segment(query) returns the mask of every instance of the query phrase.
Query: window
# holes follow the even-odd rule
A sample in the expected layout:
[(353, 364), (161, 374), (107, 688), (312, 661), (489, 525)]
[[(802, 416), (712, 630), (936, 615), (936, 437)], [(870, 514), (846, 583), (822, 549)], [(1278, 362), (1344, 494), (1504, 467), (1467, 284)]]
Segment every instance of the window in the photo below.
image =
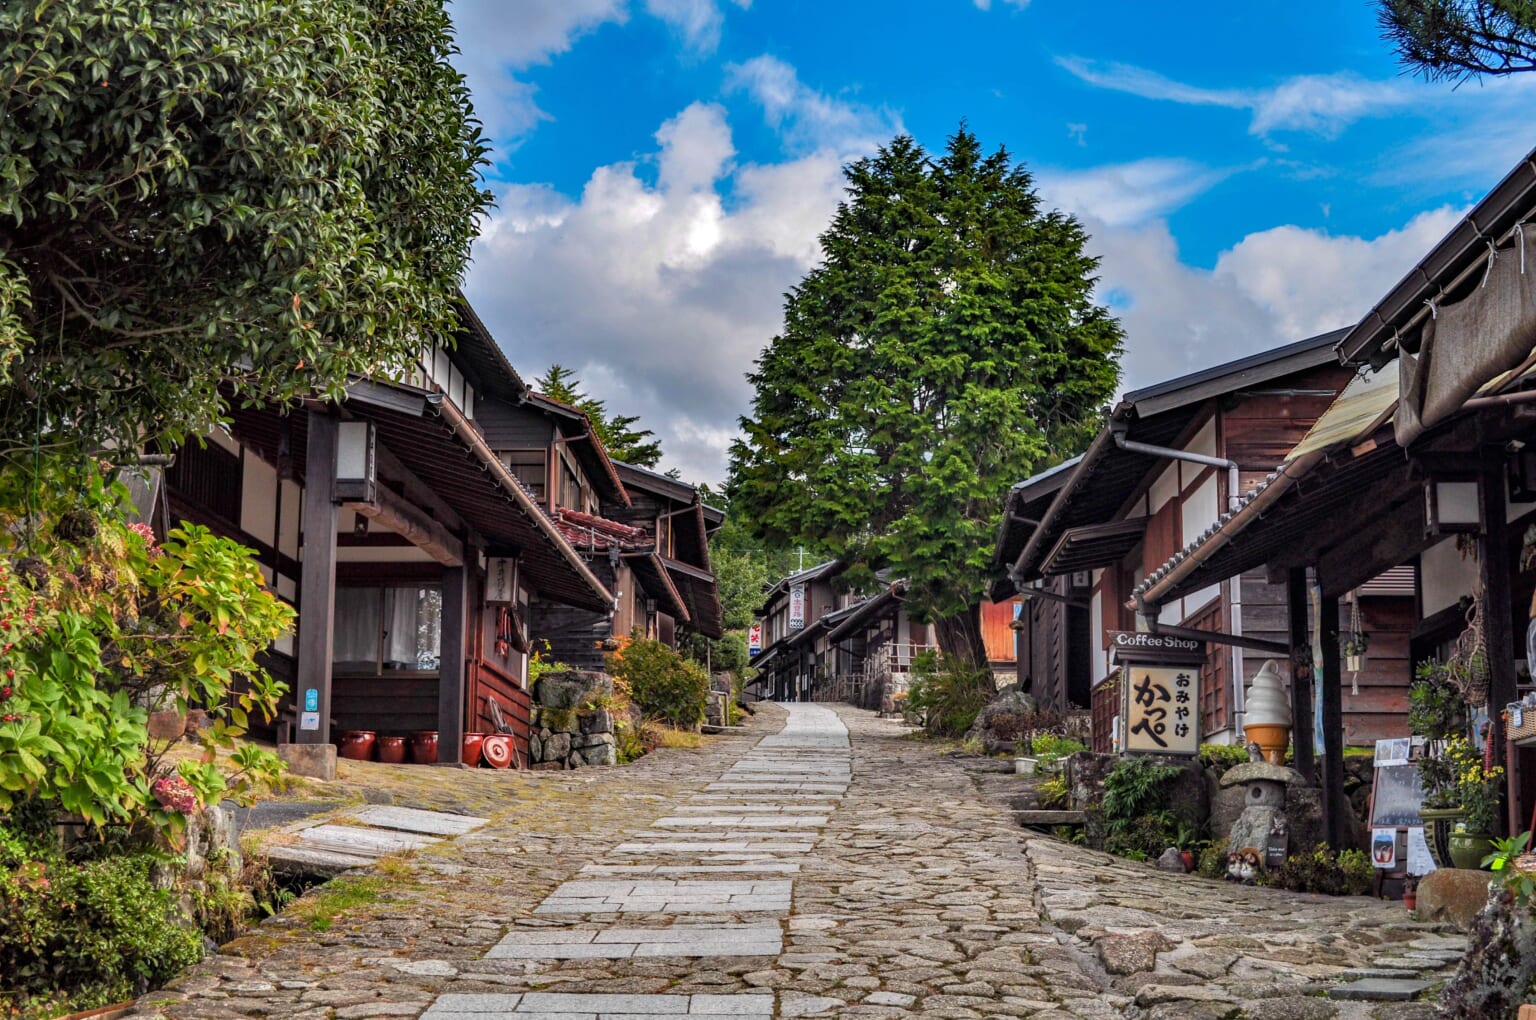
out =
[(336, 590), (333, 653), (333, 667), (337, 673), (369, 675), (399, 672), (433, 672), (438, 670), (441, 632), (441, 592), (438, 587), (390, 587), (340, 588)]
[(532, 491), (536, 499), (542, 502), (545, 498), (547, 486), (547, 464), (545, 451), (541, 449), (501, 451), (499, 457), (516, 479)]

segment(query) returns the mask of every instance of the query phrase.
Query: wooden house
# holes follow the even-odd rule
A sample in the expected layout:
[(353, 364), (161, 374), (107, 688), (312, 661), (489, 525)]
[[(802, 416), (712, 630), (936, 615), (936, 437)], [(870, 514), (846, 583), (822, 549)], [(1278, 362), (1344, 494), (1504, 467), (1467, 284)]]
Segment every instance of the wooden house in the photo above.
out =
[(1369, 660), (1393, 671), (1397, 684), (1407, 685), (1414, 661), (1451, 655), (1459, 638), (1473, 638), (1482, 668), (1465, 693), (1479, 726), (1472, 736), (1496, 762), (1509, 764), (1508, 832), (1528, 829), (1536, 803), (1536, 713), (1510, 709), (1517, 698), (1532, 694), (1526, 635), (1536, 590), (1536, 540), (1536, 470), (1536, 266), (1522, 256), (1536, 211), (1536, 152), (1529, 154), (1336, 345), (1336, 356), (1359, 375), (1310, 432), (1234, 509), (1161, 562), (1128, 592), (1131, 600), (1154, 612), (1199, 590), (1258, 569), (1287, 585), (1292, 647), (1316, 649), (1316, 670), (1304, 655), (1291, 689), (1294, 716), (1320, 719), (1316, 741), (1296, 740), (1297, 768), (1309, 776), (1320, 772), (1333, 843), (1349, 822), (1343, 796), (1342, 745), (1355, 732), (1349, 719), (1353, 693), (1340, 648), (1352, 632), (1349, 593), (1394, 574), (1413, 577), (1407, 616), (1363, 617)]
[(851, 602), (850, 597), (839, 593), (832, 582), (845, 569), (839, 561), (827, 561), (783, 578), (767, 591), (758, 615), (762, 630), (763, 647), (751, 662), (759, 672), (751, 686), (763, 698), (782, 701), (808, 700), (811, 680), (815, 672), (814, 640), (821, 633), (820, 620)]
[[(1041, 703), (1052, 707), (1082, 706), (1078, 655), (1069, 646), (1085, 638), (1096, 744), (1102, 751), (1111, 748), (1119, 691), (1109, 654), (1109, 634), (1147, 628), (1131, 599), (1138, 585), (1180, 548), (1216, 525), (1233, 501), (1264, 479), (1327, 409), (1352, 375), (1332, 353), (1344, 331), (1336, 331), (1130, 393), (1113, 409), (1104, 428), (1080, 459), (1015, 490), (996, 559), (1027, 601), (1049, 601), (1020, 626), (1032, 682)], [(1186, 592), (1158, 604), (1156, 622), (1163, 631), (1198, 630), (1210, 636), (1201, 677), (1199, 713), (1204, 740), (1240, 741), (1243, 691), (1265, 659), (1285, 655), (1287, 589), (1256, 570)], [(1354, 739), (1362, 743), (1405, 730), (1406, 684), (1392, 665), (1392, 656), (1407, 660), (1407, 622), (1413, 602), (1399, 583), (1360, 591), (1362, 612), (1380, 622), (1381, 653), (1356, 680), (1366, 692), (1349, 710)]]
[(343, 729), (366, 729), (381, 733), (438, 732), (439, 761), (457, 762), (465, 730), (490, 731), (496, 718), (515, 728), (526, 761), (528, 620), (552, 604), (606, 613), (615, 597), (498, 450), (496, 423), (528, 398), (527, 388), (466, 302), (455, 346), (428, 345), (405, 378), (397, 381), (355, 380), (339, 403), (313, 401), (290, 407), (232, 405), (230, 426), (180, 450), (166, 477), (169, 506), (176, 517), (204, 524), (254, 549), (273, 591), (299, 609), (296, 635), (271, 649), (271, 669), (291, 686), (287, 704), (298, 744), (327, 744)]

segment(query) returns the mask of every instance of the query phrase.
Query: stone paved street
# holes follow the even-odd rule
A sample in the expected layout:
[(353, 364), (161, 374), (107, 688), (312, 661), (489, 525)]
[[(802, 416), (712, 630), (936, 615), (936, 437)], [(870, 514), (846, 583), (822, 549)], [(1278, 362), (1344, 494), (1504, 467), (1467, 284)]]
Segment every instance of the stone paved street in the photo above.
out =
[(1404, 1018), (1429, 1016), (1427, 1003), (1379, 1001), (1438, 981), (1463, 942), (1440, 928), (1413, 923), (1400, 904), (1299, 895), (1170, 875), (1018, 829), (1002, 801), (1010, 784), (989, 760), (945, 757), (895, 724), (843, 706), (764, 706), (745, 734), (716, 738), (703, 751), (663, 750), (625, 769), (506, 775), (506, 807), (477, 829), (383, 862), (371, 878), (317, 891), (139, 1005), (139, 1013), (184, 1018), (251, 1016), (298, 1018), (426, 1017), (447, 1020), (508, 1016), (566, 1020), (667, 1016), (1165, 1018)]

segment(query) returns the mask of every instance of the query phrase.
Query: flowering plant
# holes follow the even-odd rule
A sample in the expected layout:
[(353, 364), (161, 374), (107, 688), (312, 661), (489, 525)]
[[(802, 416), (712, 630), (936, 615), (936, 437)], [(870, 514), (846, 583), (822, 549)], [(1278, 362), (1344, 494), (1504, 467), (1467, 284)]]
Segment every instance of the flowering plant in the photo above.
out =
[(1444, 756), (1455, 769), (1455, 789), (1463, 811), (1466, 830), (1473, 833), (1491, 833), (1497, 831), (1501, 802), (1504, 768), (1488, 764), (1482, 755), (1463, 736), (1448, 740)]

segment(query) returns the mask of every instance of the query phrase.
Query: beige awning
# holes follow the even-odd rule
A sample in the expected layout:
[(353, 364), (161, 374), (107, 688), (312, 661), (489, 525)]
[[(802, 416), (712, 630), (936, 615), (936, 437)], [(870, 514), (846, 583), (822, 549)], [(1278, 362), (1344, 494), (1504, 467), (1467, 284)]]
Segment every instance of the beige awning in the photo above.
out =
[(1305, 455), (1367, 436), (1389, 420), (1398, 403), (1399, 391), (1399, 374), (1394, 364), (1389, 364), (1382, 371), (1355, 376), (1286, 458), (1287, 464)]

